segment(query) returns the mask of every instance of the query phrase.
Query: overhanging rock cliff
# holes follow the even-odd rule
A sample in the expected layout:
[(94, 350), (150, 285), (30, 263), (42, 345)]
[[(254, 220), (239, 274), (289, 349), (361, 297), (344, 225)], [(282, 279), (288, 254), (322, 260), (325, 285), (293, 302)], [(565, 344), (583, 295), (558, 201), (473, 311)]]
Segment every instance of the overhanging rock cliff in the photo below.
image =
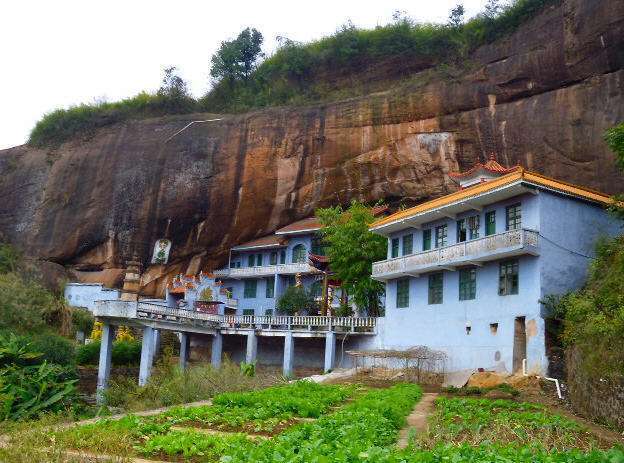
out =
[(544, 174), (611, 193), (622, 191), (623, 178), (602, 138), (603, 131), (624, 119), (624, 2), (605, 0), (564, 0), (560, 6), (549, 8), (504, 40), (481, 48), (471, 57), (470, 70), (461, 77), (418, 78), (388, 91), (345, 101), (302, 108), (277, 108), (240, 115), (223, 115), (221, 121), (194, 125), (166, 142), (169, 137), (190, 122), (215, 116), (202, 114), (133, 121), (102, 129), (88, 139), (77, 139), (49, 150), (21, 146), (0, 152), (0, 233), (30, 254), (74, 269), (82, 280), (112, 283), (118, 279), (125, 260), (135, 253), (147, 264), (155, 240), (166, 235), (174, 242), (169, 266), (151, 266), (144, 277), (145, 292), (161, 292), (166, 276), (180, 271), (191, 273), (222, 264), (229, 246), (270, 232), (286, 223), (312, 214), (316, 207), (362, 200), (406, 198), (414, 202), (447, 193), (454, 188), (445, 174), (468, 166), (495, 151), (501, 164), (519, 164)]

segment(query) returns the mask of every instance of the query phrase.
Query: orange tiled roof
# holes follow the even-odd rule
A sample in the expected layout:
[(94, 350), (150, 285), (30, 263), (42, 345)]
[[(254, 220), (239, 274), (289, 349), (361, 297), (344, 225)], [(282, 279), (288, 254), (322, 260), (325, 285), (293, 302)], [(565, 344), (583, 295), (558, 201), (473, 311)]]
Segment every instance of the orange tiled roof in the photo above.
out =
[(508, 168), (507, 168), (498, 163), (496, 159), (494, 154), (491, 154), (489, 159), (484, 163), (477, 163), (471, 168), (467, 171), (463, 172), (453, 172), (449, 173), (449, 176), (454, 179), (458, 179), (468, 177), (480, 170), (485, 170), (497, 174), (507, 174), (516, 171), (522, 167), (518, 165)]
[(268, 235), (263, 237), (252, 240), (233, 247), (232, 250), (241, 249), (254, 247), (273, 246), (281, 246), (286, 245), (287, 241), (284, 237), (273, 235)]
[(462, 189), (455, 192), (390, 215), (375, 222), (371, 225), (372, 229), (400, 220), (466, 199), (521, 181), (568, 194), (576, 197), (606, 205), (612, 204), (613, 200), (610, 196), (590, 189), (554, 179), (543, 175), (525, 170), (521, 167), (514, 168), (513, 172), (492, 180)]

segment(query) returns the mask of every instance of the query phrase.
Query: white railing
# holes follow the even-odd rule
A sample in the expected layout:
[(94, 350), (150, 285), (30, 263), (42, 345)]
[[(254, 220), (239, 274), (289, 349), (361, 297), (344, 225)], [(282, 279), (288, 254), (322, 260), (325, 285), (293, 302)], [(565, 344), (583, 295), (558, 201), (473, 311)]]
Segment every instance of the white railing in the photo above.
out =
[(347, 330), (353, 332), (374, 332), (376, 321), (376, 317), (341, 317), (319, 316), (301, 316), (237, 315), (231, 315), (209, 314), (191, 310), (169, 307), (149, 302), (103, 301), (97, 301), (95, 315), (102, 317), (151, 320), (171, 323), (186, 324), (191, 323), (214, 329), (272, 329), (321, 331), (328, 330)]
[(512, 250), (530, 249), (533, 254), (537, 250), (539, 233), (533, 230), (519, 229), (504, 232), (435, 249), (401, 257), (386, 260), (373, 263), (372, 277), (413, 272), (422, 272), (437, 266), (451, 265), (472, 259), (484, 261), (495, 257), (499, 254)]
[(319, 271), (306, 262), (304, 263), (298, 263), (282, 264), (265, 266), (245, 267), (238, 268), (220, 269), (213, 272), (216, 277), (227, 277), (234, 278), (271, 276), (277, 274), (293, 275), (299, 273), (315, 273)]

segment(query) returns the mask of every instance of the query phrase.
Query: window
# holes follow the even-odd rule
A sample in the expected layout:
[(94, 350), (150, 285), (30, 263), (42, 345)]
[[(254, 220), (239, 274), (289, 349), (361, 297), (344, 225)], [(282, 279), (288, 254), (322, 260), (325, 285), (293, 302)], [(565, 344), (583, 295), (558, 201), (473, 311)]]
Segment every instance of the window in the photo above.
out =
[(265, 297), (268, 298), (274, 298), (275, 281), (275, 277), (271, 277), (266, 279), (266, 288)]
[(270, 255), (269, 265), (277, 265), (277, 252), (271, 252)]
[(480, 218), (479, 214), (471, 217), (470, 216), (467, 220), (468, 229), (469, 233), (469, 239), (475, 239), (479, 237)]
[(255, 311), (253, 310), (255, 309), (243, 309), (242, 314), (242, 315), (249, 316), (253, 316)]
[(310, 288), (310, 292), (311, 296), (315, 298), (319, 298), (322, 297), (322, 285), (320, 281), (314, 281), (311, 286)]
[(262, 266), (263, 256), (262, 254), (257, 254), (256, 259), (256, 265), (258, 266)]
[(316, 235), (312, 238), (311, 253), (316, 255), (325, 256), (326, 254), (326, 248), (325, 244), (324, 244), (321, 236)]
[(499, 278), (499, 295), (503, 296), (506, 295), (518, 294), (519, 284), (519, 265), (518, 260), (513, 260), (500, 263)]
[(423, 251), (430, 250), (431, 248), (431, 229), (425, 229), (427, 230), (423, 230)]
[(281, 250), (280, 253), (280, 264), (285, 264), (286, 262), (286, 252), (285, 250)]
[(445, 224), (446, 225), (442, 225), (435, 228), (435, 244), (436, 248), (442, 247), (447, 245), (448, 230), (448, 226)]
[(266, 309), (265, 311), (265, 315), (268, 316), (273, 316), (274, 310), (272, 309)]
[(506, 230), (515, 230), (521, 228), (521, 207), (520, 203), (519, 203), (506, 207)]
[(428, 304), (441, 304), (443, 301), (443, 273), (429, 274), (428, 289)]
[(486, 227), (486, 231), (485, 232), (486, 236), (492, 235), (496, 233), (496, 216), (495, 211), (490, 211), (485, 214)]
[(243, 297), (246, 298), (256, 298), (257, 282), (258, 281), (254, 279), (244, 280), (244, 292)]
[(296, 279), (294, 275), (287, 275), (285, 278), (285, 288), (286, 288), (297, 285), (296, 284)]
[(399, 256), (399, 238), (393, 238), (391, 241), (391, 258), (395, 258)]
[(255, 256), (256, 255), (252, 254), (248, 256), (248, 267), (254, 267), (255, 265)]
[(307, 252), (306, 247), (302, 244), (298, 244), (293, 248), (292, 255), (292, 262), (295, 263), (302, 263), (306, 262), (307, 256)]
[(459, 300), (471, 300), (476, 298), (476, 269), (470, 268), (472, 269), (464, 269), (460, 270), (459, 275)]
[(396, 308), (404, 308), (409, 307), (409, 279), (407, 278), (397, 280), (396, 285)]
[(412, 254), (413, 250), (413, 234), (409, 234), (402, 237), (402, 255), (408, 255)]
[(462, 219), (457, 221), (457, 242), (465, 242), (467, 239), (467, 234), (466, 219)]

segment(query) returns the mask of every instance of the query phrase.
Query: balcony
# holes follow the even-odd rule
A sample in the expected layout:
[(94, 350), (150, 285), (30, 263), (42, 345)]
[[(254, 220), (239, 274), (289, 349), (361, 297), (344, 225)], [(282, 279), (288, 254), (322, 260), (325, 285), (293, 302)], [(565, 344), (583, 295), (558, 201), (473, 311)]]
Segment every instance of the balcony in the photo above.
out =
[(234, 279), (268, 277), (278, 274), (285, 275), (294, 275), (298, 273), (317, 273), (318, 271), (306, 262), (304, 263), (296, 263), (249, 267), (222, 269), (214, 271), (213, 274), (218, 278), (230, 278)]
[(372, 278), (382, 281), (405, 276), (418, 276), (419, 274), (443, 269), (454, 270), (455, 266), (468, 265), (479, 265), (485, 262), (521, 255), (538, 255), (538, 243), (539, 232), (523, 229), (518, 229), (484, 237), (406, 256), (386, 260), (373, 263)]

